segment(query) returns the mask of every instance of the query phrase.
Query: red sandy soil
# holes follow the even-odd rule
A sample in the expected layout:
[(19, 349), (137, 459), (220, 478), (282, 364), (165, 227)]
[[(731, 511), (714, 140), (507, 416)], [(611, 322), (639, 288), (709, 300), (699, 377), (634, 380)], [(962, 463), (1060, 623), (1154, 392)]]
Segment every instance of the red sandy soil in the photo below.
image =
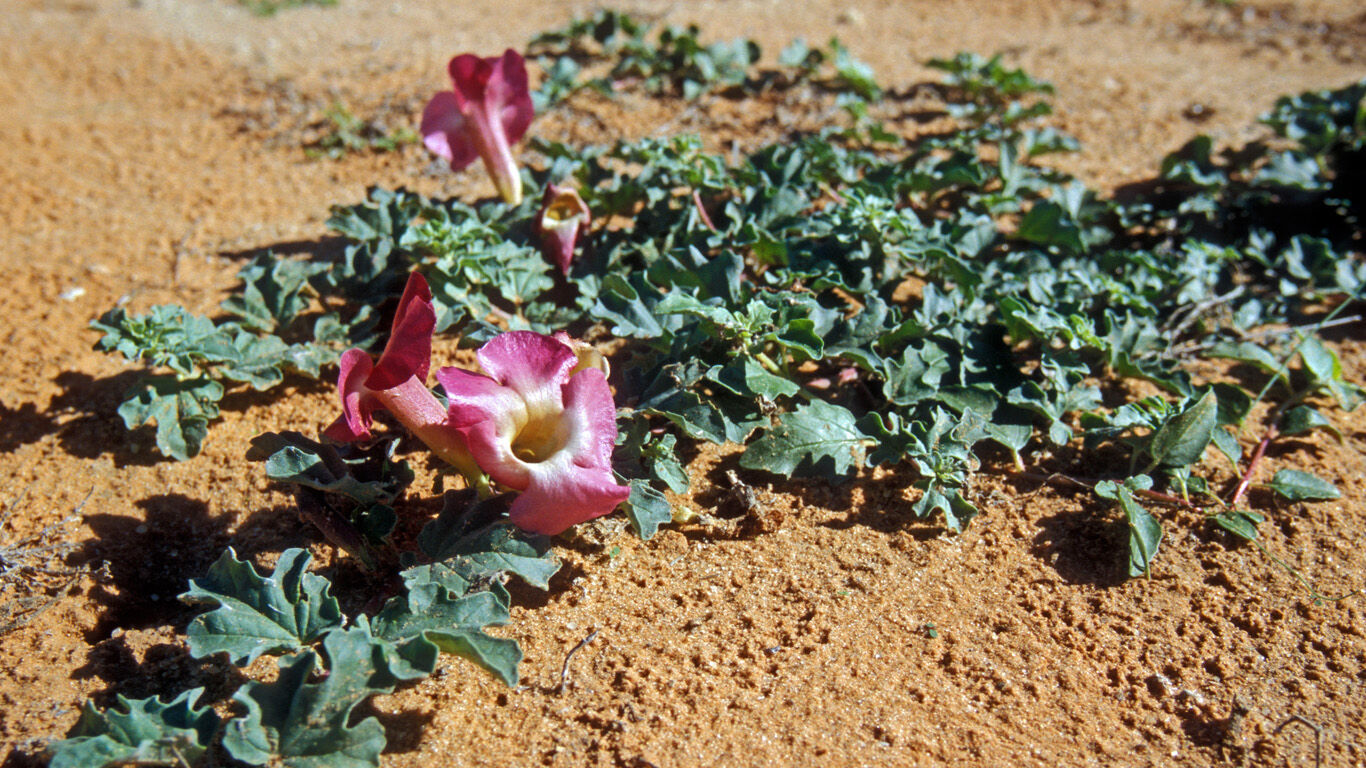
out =
[[(522, 589), (509, 627), (526, 652), (522, 687), (511, 690), (462, 661), (373, 705), (391, 735), (384, 765), (730, 766), (863, 765), (1314, 765), (1315, 732), (1295, 715), (1321, 728), (1322, 766), (1366, 766), (1366, 607), (1361, 596), (1315, 606), (1299, 583), (1254, 547), (1239, 546), (1183, 511), (1161, 510), (1170, 533), (1151, 579), (1121, 580), (1122, 523), (1088, 496), (983, 472), (971, 490), (985, 514), (962, 536), (912, 518), (909, 476), (878, 472), (838, 486), (745, 475), (776, 525), (757, 536), (705, 521), (678, 526), (642, 543), (612, 517), (560, 540), (566, 568), (547, 595)], [(344, 581), (350, 572), (295, 514), (290, 499), (243, 458), (249, 438), (262, 431), (315, 431), (335, 415), (328, 386), (304, 384), (282, 396), (231, 395), (202, 456), (181, 464), (158, 459), (146, 429), (129, 435), (113, 411), (137, 370), (93, 348), (88, 321), (119, 302), (135, 310), (170, 301), (209, 313), (225, 295), (243, 258), (260, 248), (305, 252), (323, 237), (329, 204), (358, 202), (368, 185), (406, 186), (427, 194), (490, 195), (482, 175), (438, 173), (419, 150), (333, 161), (306, 159), (300, 129), (337, 98), (414, 123), (424, 97), (442, 86), (445, 59), (464, 49), (493, 54), (593, 9), (588, 3), (355, 1), (255, 18), (229, 0), (8, 0), (0, 9), (0, 260), (10, 290), (0, 293), (0, 471), (0, 547), (82, 513), (47, 536), (75, 546), (64, 564), (92, 569), (55, 593), (55, 603), (0, 638), (0, 751), (4, 767), (42, 765), (41, 744), (67, 732), (84, 700), (169, 693), (202, 683), (220, 701), (234, 679), (219, 665), (190, 659), (181, 634), (191, 612), (173, 600), (228, 544), (267, 563), (286, 546), (312, 546), (322, 568)], [(632, 2), (621, 7), (674, 23), (698, 22), (714, 37), (754, 36), (771, 58), (791, 38), (840, 39), (897, 87), (935, 78), (922, 62), (962, 50), (996, 53), (1057, 85), (1055, 124), (1084, 145), (1064, 166), (1101, 190), (1153, 176), (1161, 157), (1200, 131), (1233, 145), (1262, 135), (1254, 120), (1280, 94), (1343, 85), (1366, 74), (1366, 13), (1352, 0), (1305, 2), (934, 0), (843, 3), (718, 0), (692, 3)], [(1363, 587), (1366, 413), (1342, 417), (1345, 438), (1290, 441), (1270, 454), (1264, 473), (1285, 466), (1321, 473), (1345, 493), (1339, 502), (1288, 506), (1254, 494), (1266, 547), (1327, 595)], [(581, 143), (683, 128), (741, 141), (767, 108), (709, 97), (687, 111), (668, 105), (582, 109), (536, 123), (532, 133)], [(739, 511), (726, 478), (734, 453), (706, 451), (691, 464), (694, 510), (724, 517)], [(1360, 325), (1334, 336), (1351, 379), (1364, 378)], [(63, 577), (7, 579), (3, 600), (44, 594)], [(430, 498), (432, 474), (424, 469), (412, 493)], [(565, 655), (594, 630), (598, 635), (574, 654), (562, 688)]]

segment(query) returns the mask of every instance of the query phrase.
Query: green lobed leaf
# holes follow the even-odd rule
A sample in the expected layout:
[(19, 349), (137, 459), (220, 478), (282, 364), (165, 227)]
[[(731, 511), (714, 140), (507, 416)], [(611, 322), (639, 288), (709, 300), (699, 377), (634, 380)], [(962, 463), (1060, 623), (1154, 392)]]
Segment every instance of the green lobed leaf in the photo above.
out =
[(200, 452), (209, 421), (218, 418), (220, 401), (224, 391), (221, 383), (205, 377), (182, 379), (175, 376), (150, 376), (143, 379), (130, 397), (120, 405), (118, 412), (127, 427), (133, 429), (149, 421), (156, 422), (156, 445), (162, 454), (178, 460), (187, 460)]
[(289, 549), (282, 553), (271, 575), (262, 577), (250, 562), (238, 560), (230, 547), (213, 565), (205, 577), (191, 581), (189, 590), (179, 598), (188, 605), (211, 605), (215, 609), (192, 620), (186, 631), (192, 657), (200, 658), (223, 651), (235, 665), (246, 666), (263, 654), (280, 654), (302, 649), (332, 630), (341, 627), (344, 620), (337, 600), (329, 594), (330, 584), (327, 579), (307, 571), (312, 556), (304, 549)]
[(648, 540), (655, 534), (660, 526), (672, 520), (672, 509), (666, 497), (659, 491), (655, 489), (645, 479), (632, 479), (629, 483), (631, 491), (625, 510), (632, 527), (641, 539)]
[(319, 655), (310, 649), (280, 661), (278, 679), (269, 683), (251, 681), (238, 690), (232, 699), (247, 710), (245, 716), (228, 721), (224, 730), (223, 746), (232, 757), (250, 765), (281, 765), (287, 768), (367, 768), (379, 765), (379, 757), (386, 743), (384, 728), (375, 716), (350, 725), (353, 710), (370, 696), (391, 692), (398, 679), (388, 668), (389, 658), (364, 624), (344, 630), (334, 629), (327, 633), (322, 642), (326, 673), (318, 683), (309, 682), (319, 670)]
[(457, 596), (441, 583), (430, 589), (413, 589), (429, 578), (441, 578), (442, 574), (428, 569), (409, 575), (409, 596), (391, 598), (374, 618), (372, 624), (375, 636), (396, 643), (428, 643), (443, 651), (469, 659), (498, 677), (511, 687), (517, 684), (521, 650), (515, 640), (491, 637), (482, 631), (484, 626), (505, 624), (508, 618), (506, 598), (492, 591), (478, 592)]
[(47, 748), (50, 768), (99, 768), (116, 765), (166, 765), (195, 764), (205, 755), (219, 723), (219, 718), (210, 707), (194, 707), (204, 688), (196, 688), (183, 692), (167, 703), (155, 697), (135, 701), (118, 694), (115, 707), (101, 713), (89, 700), (85, 703), (80, 718), (65, 739), (51, 743)]
[(255, 461), (264, 461), (267, 474), (272, 480), (297, 485), (347, 497), (362, 507), (392, 504), (412, 481), (414, 475), (405, 461), (392, 461), (386, 449), (379, 455), (361, 454), (359, 458), (344, 458), (337, 447), (312, 440), (299, 433), (287, 431), (282, 433), (265, 433), (252, 438), (248, 458)]
[(741, 466), (750, 469), (761, 469), (783, 476), (814, 476), (833, 477), (847, 474), (860, 454), (867, 436), (858, 428), (855, 417), (848, 409), (820, 401), (798, 405), (797, 410), (778, 416), (778, 424), (767, 429), (762, 436), (747, 446), (740, 460)]
[[(418, 536), (418, 545), (427, 558), (453, 571), (468, 583), (496, 578), (504, 573), (515, 574), (534, 587), (548, 590), (550, 578), (560, 569), (560, 562), (549, 550), (544, 537), (534, 537), (507, 523), (504, 516), (511, 499), (506, 495), (469, 504), (464, 494), (449, 491), (445, 496), (442, 510), (436, 519), (424, 526)], [(465, 590), (451, 590), (457, 595)]]

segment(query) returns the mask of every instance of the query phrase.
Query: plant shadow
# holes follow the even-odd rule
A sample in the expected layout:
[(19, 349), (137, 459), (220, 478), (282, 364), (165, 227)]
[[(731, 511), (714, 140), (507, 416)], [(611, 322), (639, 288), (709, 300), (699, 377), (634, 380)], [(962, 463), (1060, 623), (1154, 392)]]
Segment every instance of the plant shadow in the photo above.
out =
[(177, 597), (188, 589), (190, 579), (203, 575), (229, 545), (243, 560), (256, 555), (309, 544), (309, 532), (290, 506), (258, 510), (233, 529), (231, 515), (211, 516), (208, 503), (179, 494), (157, 494), (138, 502), (145, 515), (89, 514), (84, 520), (95, 534), (70, 556), (73, 563), (100, 567), (103, 575), (87, 597), (101, 614), (86, 638), (90, 646), (85, 664), (73, 673), (74, 679), (102, 679), (107, 688), (94, 694), (98, 703), (111, 703), (114, 693), (134, 696), (173, 695), (186, 688), (210, 683), (186, 681), (219, 679), (224, 672), (210, 660), (194, 660), (182, 644), (176, 643), (150, 648), (139, 663), (126, 639), (126, 632), (171, 626), (179, 632), (199, 610), (180, 603)]
[(91, 459), (109, 455), (121, 466), (145, 465), (157, 462), (157, 456), (147, 451), (153, 433), (150, 427), (128, 432), (117, 412), (119, 403), (141, 377), (140, 371), (130, 370), (109, 377), (97, 378), (81, 372), (67, 371), (60, 373), (54, 380), (63, 391), (51, 400), (46, 410), (40, 412), (33, 403), (24, 403), (15, 409), (0, 405), (0, 452), (10, 452), (54, 434), (65, 451), (74, 457)]
[[(1128, 538), (1127, 526), (1108, 512), (1106, 505), (1093, 497), (1086, 496), (1072, 499), (1067, 509), (1043, 516), (1037, 522), (1039, 532), (1031, 542), (1030, 553), (1056, 572), (1063, 581), (1072, 585), (1088, 585), (1102, 587), (1115, 587), (1127, 582), (1126, 564), (1121, 554), (1127, 552)], [(1024, 499), (1040, 492), (1056, 493), (1049, 489), (1019, 487), (1036, 481), (1018, 480), (1014, 483)]]

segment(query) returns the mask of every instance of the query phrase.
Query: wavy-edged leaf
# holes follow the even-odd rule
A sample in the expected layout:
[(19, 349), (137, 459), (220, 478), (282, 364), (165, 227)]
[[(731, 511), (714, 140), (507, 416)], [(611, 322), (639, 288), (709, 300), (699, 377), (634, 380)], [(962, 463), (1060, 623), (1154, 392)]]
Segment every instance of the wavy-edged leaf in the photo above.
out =
[(484, 626), (505, 624), (508, 618), (508, 608), (504, 596), (488, 590), (454, 597), (445, 585), (439, 583), (430, 589), (421, 588), (423, 580), (442, 577), (441, 572), (429, 570), (404, 573), (410, 590), (408, 596), (391, 598), (373, 619), (372, 626), (377, 637), (399, 644), (430, 643), (441, 650), (467, 658), (494, 674), (511, 687), (517, 684), (521, 650), (515, 640), (491, 637), (482, 631)]
[(204, 688), (196, 688), (183, 692), (167, 703), (155, 697), (135, 701), (118, 694), (115, 707), (101, 713), (89, 700), (85, 703), (80, 718), (65, 739), (48, 744), (49, 768), (100, 768), (113, 765), (194, 764), (206, 753), (220, 719), (209, 707), (194, 707)]
[(651, 486), (648, 480), (638, 478), (630, 480), (631, 494), (627, 501), (626, 513), (633, 528), (641, 539), (648, 540), (655, 534), (660, 526), (672, 520), (672, 508), (666, 497), (662, 493)]
[(860, 455), (867, 436), (857, 427), (857, 419), (848, 409), (820, 401), (799, 405), (795, 411), (781, 415), (778, 424), (767, 429), (761, 437), (748, 445), (740, 461), (741, 466), (750, 469), (760, 469), (784, 476), (817, 476), (832, 477), (847, 474)]
[(168, 376), (148, 376), (140, 382), (139, 387), (117, 410), (128, 429), (133, 429), (149, 421), (156, 422), (156, 444), (162, 454), (178, 460), (187, 460), (200, 452), (209, 421), (219, 417), (219, 403), (224, 393), (223, 386), (218, 382), (205, 377), (184, 379)]
[(190, 581), (190, 590), (179, 597), (188, 604), (214, 606), (214, 610), (196, 617), (186, 629), (191, 655), (198, 658), (224, 651), (233, 663), (245, 667), (263, 654), (278, 654), (296, 651), (314, 642), (328, 632), (342, 626), (344, 620), (337, 600), (329, 594), (330, 583), (323, 577), (306, 571), (312, 556), (304, 549), (289, 549), (282, 553), (271, 575), (263, 578), (250, 562), (238, 560), (230, 547), (211, 567), (205, 577)]
[(390, 670), (385, 650), (364, 624), (350, 629), (329, 631), (322, 642), (327, 674), (318, 683), (309, 682), (319, 665), (319, 655), (310, 649), (280, 661), (278, 678), (271, 683), (248, 682), (232, 698), (246, 709), (246, 715), (229, 721), (224, 729), (223, 746), (233, 757), (251, 765), (280, 765), (290, 768), (370, 768), (379, 764), (379, 757), (386, 743), (384, 729), (376, 717), (368, 717), (353, 725), (349, 724), (354, 708), (371, 696), (392, 691), (398, 679)]
[[(500, 521), (509, 504), (508, 496), (495, 497), (468, 505), (463, 493), (446, 493), (442, 510), (436, 519), (426, 525), (418, 535), (418, 545), (427, 558), (453, 571), (468, 583), (492, 579), (504, 573), (515, 574), (529, 584), (540, 589), (548, 589), (550, 579), (560, 568), (560, 562), (549, 550), (544, 537), (530, 536), (509, 523)], [(452, 589), (453, 594), (463, 594), (464, 590)]]

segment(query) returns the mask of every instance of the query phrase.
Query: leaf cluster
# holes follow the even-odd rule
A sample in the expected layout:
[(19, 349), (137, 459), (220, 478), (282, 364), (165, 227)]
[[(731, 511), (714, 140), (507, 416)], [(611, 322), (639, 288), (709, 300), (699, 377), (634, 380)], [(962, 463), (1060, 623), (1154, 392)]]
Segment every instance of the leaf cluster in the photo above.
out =
[(404, 125), (392, 130), (380, 120), (360, 118), (345, 103), (338, 101), (329, 106), (324, 112), (320, 134), (304, 146), (305, 155), (311, 158), (324, 157), (335, 160), (354, 153), (379, 153), (396, 151), (406, 145), (417, 142), (419, 137), (412, 129)]
[(132, 388), (118, 412), (130, 430), (150, 421), (156, 424), (156, 446), (165, 455), (182, 461), (199, 453), (210, 422), (218, 418), (220, 401), (230, 387), (241, 384), (261, 393), (277, 387), (291, 374), (315, 379), (350, 346), (370, 344), (373, 339), (374, 317), (366, 306), (351, 310), (346, 320), (337, 312), (315, 311), (320, 286), (326, 286), (334, 271), (325, 265), (277, 258), (268, 252), (256, 257), (239, 271), (240, 288), (221, 305), (227, 316), (215, 318), (195, 314), (178, 305), (158, 305), (143, 314), (132, 315), (119, 306), (91, 322), (91, 327), (104, 333), (96, 347), (145, 365), (148, 371)]
[(795, 40), (780, 53), (777, 70), (758, 70), (761, 49), (753, 39), (742, 38), (703, 44), (698, 26), (667, 26), (655, 32), (653, 24), (617, 10), (600, 10), (587, 18), (577, 19), (562, 28), (537, 35), (529, 45), (528, 56), (540, 65), (544, 79), (533, 97), (538, 112), (554, 106), (576, 92), (586, 88), (610, 96), (633, 86), (649, 93), (675, 95), (689, 101), (711, 92), (738, 89), (753, 92), (774, 86), (789, 87), (805, 82), (816, 83), (833, 92), (842, 92), (865, 101), (878, 99), (883, 93), (870, 66), (857, 59), (834, 37), (825, 49), (810, 47), (804, 40)]
[[(132, 701), (120, 697), (115, 707), (103, 712), (88, 703), (68, 738), (48, 745), (52, 765), (73, 768), (131, 764), (196, 765), (217, 749), (243, 764), (314, 768), (318, 766), (377, 766), (386, 741), (383, 725), (373, 716), (356, 719), (356, 709), (368, 699), (434, 673), (442, 651), (467, 658), (515, 687), (522, 653), (514, 640), (489, 636), (483, 628), (508, 622), (510, 596), (503, 582), (513, 573), (535, 587), (545, 588), (559, 566), (542, 542), (528, 539), (503, 520), (506, 498), (467, 507), (454, 500), (418, 535), (418, 550), (397, 575), (402, 588), (373, 614), (345, 615), (328, 579), (309, 570), (310, 554), (297, 548), (284, 551), (268, 576), (229, 550), (180, 599), (209, 609), (186, 628), (190, 653), (197, 659), (221, 654), (243, 669), (264, 655), (279, 657), (277, 677), (272, 682), (249, 681), (234, 693), (235, 714), (224, 718), (208, 707), (195, 705), (203, 689), (188, 690), (166, 703), (156, 698)], [(366, 483), (348, 472), (330, 476), (336, 467), (312, 467), (289, 480), (311, 488), (322, 486), (356, 500), (391, 498), (383, 484)], [(269, 461), (295, 469), (303, 465), (298, 456), (309, 448), (288, 445), (296, 440), (280, 437)]]

